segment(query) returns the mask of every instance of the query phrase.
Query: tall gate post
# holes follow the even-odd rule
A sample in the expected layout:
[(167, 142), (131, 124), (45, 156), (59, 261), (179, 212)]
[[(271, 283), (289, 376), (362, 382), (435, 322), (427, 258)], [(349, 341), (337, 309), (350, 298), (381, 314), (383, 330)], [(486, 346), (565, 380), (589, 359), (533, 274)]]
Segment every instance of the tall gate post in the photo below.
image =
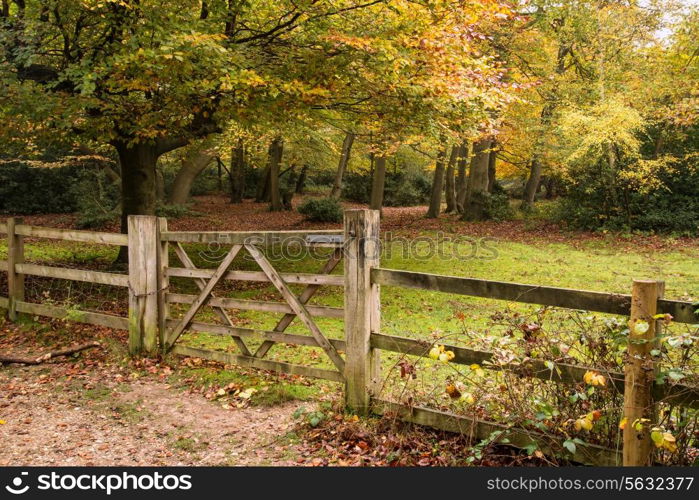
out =
[(347, 408), (359, 414), (367, 414), (370, 409), (372, 393), (380, 382), (380, 360), (379, 351), (371, 348), (370, 342), (372, 330), (378, 332), (380, 327), (380, 314), (379, 285), (371, 285), (370, 268), (379, 266), (380, 258), (379, 226), (380, 212), (376, 210), (347, 210), (344, 214), (344, 224), (345, 322), (346, 358), (345, 375), (346, 380), (345, 401)]
[(17, 301), (24, 301), (25, 296), (24, 281), (24, 275), (16, 272), (15, 265), (24, 263), (24, 236), (16, 234), (15, 227), (24, 221), (20, 218), (8, 218), (6, 222), (7, 226), (7, 237), (8, 253), (7, 257), (8, 273), (8, 297), (9, 301), (8, 308), (8, 319), (14, 322), (17, 318), (17, 312), (16, 307)]
[(158, 257), (160, 244), (159, 225), (157, 216), (150, 216), (133, 215), (128, 217), (129, 296), (129, 351), (132, 356), (144, 353), (152, 356), (158, 352), (159, 324), (159, 261)]
[[(625, 377), (624, 394), (624, 416), (626, 423), (623, 432), (623, 466), (641, 466), (650, 465), (652, 450), (650, 431), (647, 424), (642, 423), (640, 419), (646, 419), (650, 422), (654, 422), (655, 410), (652, 395), (652, 390), (656, 374), (656, 367), (650, 352), (654, 348), (658, 321), (654, 317), (657, 313), (657, 304), (664, 292), (664, 281), (653, 281), (633, 280), (627, 354), (624, 370)], [(639, 425), (633, 425), (638, 421)]]
[(167, 218), (161, 216), (158, 220), (158, 232), (157, 236), (158, 252), (158, 268), (157, 272), (158, 286), (158, 308), (159, 330), (158, 340), (161, 348), (164, 352), (167, 333), (167, 322), (169, 318), (169, 305), (167, 301), (167, 294), (169, 287), (169, 279), (166, 273), (169, 263), (169, 245), (167, 241), (161, 241), (161, 234), (167, 231)]

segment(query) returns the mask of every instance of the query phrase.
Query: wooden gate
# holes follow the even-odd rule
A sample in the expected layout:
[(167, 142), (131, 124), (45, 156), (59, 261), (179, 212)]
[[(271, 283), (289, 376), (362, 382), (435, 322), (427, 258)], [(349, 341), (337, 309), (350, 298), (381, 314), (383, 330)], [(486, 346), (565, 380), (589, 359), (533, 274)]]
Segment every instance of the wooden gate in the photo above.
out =
[[(341, 382), (345, 382), (346, 362), (341, 354), (346, 350), (346, 342), (338, 339), (329, 339), (314, 320), (316, 316), (345, 318), (344, 308), (315, 305), (308, 303), (322, 286), (346, 286), (346, 276), (331, 273), (338, 267), (347, 251), (347, 244), (354, 236), (346, 237), (342, 230), (321, 231), (249, 232), (167, 232), (166, 220), (135, 216), (130, 218), (129, 235), (138, 235), (130, 245), (130, 265), (134, 268), (148, 271), (131, 273), (132, 304), (130, 321), (133, 350), (153, 351), (153, 344), (160, 344), (162, 351), (253, 367)], [(310, 248), (324, 247), (332, 249), (320, 264), (317, 274), (280, 272), (264, 252), (273, 245), (298, 245)], [(299, 365), (264, 359), (275, 343), (320, 347), (334, 366), (334, 370)], [(284, 302), (248, 300), (216, 295), (217, 285), (230, 280), (270, 282), (281, 296)], [(229, 313), (228, 309), (251, 310), (283, 314), (272, 330), (265, 330), (236, 326)], [(230, 337), (237, 347), (237, 353), (191, 347), (179, 342), (185, 332), (197, 332)], [(192, 257), (184, 247), (185, 243), (214, 244), (222, 250), (215, 269), (197, 268)], [(173, 277), (194, 279), (199, 294), (173, 293), (169, 281)], [(235, 259), (244, 253), (250, 256), (259, 270), (232, 270)], [(204, 308), (212, 308), (220, 323), (205, 323), (194, 319)], [(300, 322), (311, 335), (292, 334), (285, 331), (295, 321)], [(188, 308), (178, 319), (171, 315), (169, 304), (184, 304)], [(169, 266), (168, 253), (173, 253), (181, 263), (181, 267)], [(254, 337), (263, 341), (253, 352), (246, 340)], [(153, 310), (159, 316), (157, 334), (150, 325), (154, 325)], [(149, 233), (154, 235), (158, 244), (146, 244)], [(298, 295), (289, 286), (305, 285)]]

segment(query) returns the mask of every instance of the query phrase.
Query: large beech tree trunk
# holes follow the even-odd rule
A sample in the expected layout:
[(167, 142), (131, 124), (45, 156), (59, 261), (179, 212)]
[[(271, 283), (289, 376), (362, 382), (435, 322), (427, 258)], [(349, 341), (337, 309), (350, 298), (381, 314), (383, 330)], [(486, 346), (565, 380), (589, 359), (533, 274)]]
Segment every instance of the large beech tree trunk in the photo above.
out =
[(214, 160), (215, 155), (209, 151), (193, 150), (183, 158), (182, 165), (175, 177), (168, 200), (169, 204), (185, 204), (189, 199), (192, 186), (197, 176)]
[(491, 137), (481, 139), (474, 144), (473, 149), (473, 155), (470, 165), (467, 193), (464, 205), (463, 220), (485, 220), (487, 216), (488, 178), (489, 152), (492, 142)]
[(343, 176), (346, 170), (355, 136), (353, 132), (347, 132), (344, 139), (335, 179), (330, 195), (333, 198), (339, 198), (341, 193)]
[(279, 177), (280, 172), (280, 168), (283, 152), (283, 141), (281, 137), (275, 137), (270, 148), (269, 168), (270, 208), (271, 211), (280, 211), (284, 209), (280, 192), (280, 181)]
[(446, 171), (445, 185), (446, 213), (452, 213), (456, 211), (456, 202), (455, 179), (455, 168), (460, 149), (460, 146), (452, 146), (451, 152)]
[(374, 161), (374, 165), (372, 179), (372, 186), (370, 200), (370, 209), (381, 210), (383, 202), (385, 182), (386, 166), (386, 158), (383, 156), (375, 156)]
[[(127, 220), (129, 215), (155, 215), (157, 196), (156, 164), (159, 156), (157, 146), (149, 144), (140, 144), (130, 145), (120, 142), (115, 145), (119, 158), (121, 169), (121, 191), (122, 197), (121, 230), (124, 234), (128, 232)], [(117, 259), (118, 263), (128, 263), (128, 247), (121, 247)]]
[(458, 171), (456, 191), (456, 200), (457, 210), (462, 214), (467, 191), (467, 170), (469, 154), (469, 144), (465, 140), (459, 148), (459, 156), (457, 161), (458, 167)]
[[(158, 158), (163, 154), (186, 145), (189, 140), (184, 137), (162, 137), (152, 142), (134, 144), (128, 139), (116, 140), (111, 143), (117, 151), (119, 157), (121, 173), (121, 232), (125, 234), (129, 231), (127, 221), (129, 215), (155, 215), (157, 196), (157, 177), (156, 166)], [(116, 262), (123, 263), (128, 262), (128, 248), (121, 247)]]
[(121, 166), (122, 200), (121, 229), (123, 233), (127, 233), (127, 223), (128, 215), (154, 215), (156, 206), (156, 164), (159, 155), (155, 146), (146, 144), (139, 144), (128, 146), (124, 144), (119, 144), (117, 150)]
[(443, 187), (445, 164), (446, 150), (446, 146), (440, 150), (436, 161), (429, 207), (426, 216), (428, 218), (437, 218), (440, 212), (441, 204), (441, 199)]

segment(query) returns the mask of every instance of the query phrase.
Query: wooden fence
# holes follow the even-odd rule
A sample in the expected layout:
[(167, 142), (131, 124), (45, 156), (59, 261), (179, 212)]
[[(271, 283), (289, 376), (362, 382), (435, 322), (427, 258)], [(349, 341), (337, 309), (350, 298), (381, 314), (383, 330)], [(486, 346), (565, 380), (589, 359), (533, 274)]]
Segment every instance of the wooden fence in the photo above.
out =
[[(8, 297), (0, 297), (0, 307), (6, 308), (11, 321), (20, 313), (70, 319), (129, 331), (129, 349), (132, 354), (167, 352), (284, 373), (313, 377), (344, 383), (346, 406), (358, 413), (393, 413), (408, 421), (483, 439), (498, 431), (514, 445), (522, 447), (546, 441), (537, 432), (427, 408), (421, 408), (381, 399), (378, 390), (382, 380), (380, 350), (426, 357), (433, 343), (380, 333), (380, 286), (391, 286), (628, 316), (631, 321), (646, 321), (650, 328), (629, 344), (624, 372), (606, 373), (611, 385), (624, 393), (624, 415), (630, 422), (653, 415), (656, 401), (668, 401), (675, 405), (699, 408), (699, 388), (682, 384), (664, 385), (655, 384), (656, 364), (650, 354), (659, 326), (656, 314), (671, 314), (676, 322), (694, 324), (698, 322), (692, 303), (663, 299), (663, 282), (634, 280), (630, 295), (597, 292), (393, 270), (380, 267), (379, 244), (379, 212), (367, 210), (347, 210), (342, 231), (196, 232), (168, 232), (166, 219), (146, 216), (131, 216), (128, 222), (128, 235), (37, 227), (23, 224), (21, 219), (11, 218), (0, 225), (0, 233), (7, 233), (8, 259), (0, 262), (0, 270), (8, 273)], [(27, 302), (24, 298), (24, 275), (82, 281), (129, 288), (128, 318), (97, 312), (70, 310), (53, 305)], [(24, 237), (57, 239), (128, 247), (129, 275), (24, 263)], [(456, 355), (451, 362), (469, 365), (476, 363), (487, 369), (512, 371), (520, 376), (565, 384), (579, 384), (590, 367), (533, 359), (517, 364), (488, 363), (495, 355), (491, 352), (446, 345)], [(652, 453), (648, 429), (637, 430), (631, 425), (625, 426), (623, 452), (593, 445), (577, 446), (574, 460), (600, 465), (648, 465)], [(334, 248), (320, 270), (316, 274), (279, 272), (259, 249), (290, 238), (302, 245)], [(264, 359), (269, 350), (276, 342), (321, 348), (335, 367), (331, 370)], [(224, 280), (270, 282), (281, 294), (285, 302), (257, 301), (215, 296), (214, 287)], [(230, 247), (215, 269), (197, 269), (182, 243), (220, 243)], [(236, 343), (239, 353), (201, 349), (176, 343), (186, 330), (230, 337)], [(272, 330), (235, 327), (226, 309), (254, 310), (284, 315)], [(319, 288), (325, 286), (344, 287), (344, 308), (307, 304)], [(328, 339), (313, 319), (318, 316), (344, 318), (345, 340)], [(171, 292), (169, 282), (172, 277), (193, 279), (199, 290), (198, 296)], [(247, 251), (261, 270), (257, 271), (229, 269), (240, 251)], [(203, 323), (193, 320), (202, 307), (211, 307), (223, 324)], [(284, 332), (296, 318), (311, 332), (310, 336)], [(190, 308), (178, 319), (170, 315), (170, 304), (186, 304)], [(262, 338), (264, 343), (253, 353), (244, 341), (250, 337)], [(543, 445), (543, 452), (562, 453), (560, 444)], [(171, 247), (182, 266), (172, 267), (169, 261)], [(344, 258), (344, 276), (330, 274)], [(289, 284), (306, 285), (298, 296), (289, 288)]]

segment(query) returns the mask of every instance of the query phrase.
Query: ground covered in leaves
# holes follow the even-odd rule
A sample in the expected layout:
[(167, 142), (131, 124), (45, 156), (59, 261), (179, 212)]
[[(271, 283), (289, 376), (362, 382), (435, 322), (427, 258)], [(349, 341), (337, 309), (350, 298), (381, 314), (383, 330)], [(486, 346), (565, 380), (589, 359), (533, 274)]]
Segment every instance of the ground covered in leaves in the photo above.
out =
[[(186, 358), (128, 360), (125, 354), (126, 334), (103, 328), (60, 321), (26, 321), (21, 324), (0, 323), (0, 352), (31, 357), (96, 338), (101, 347), (32, 366), (11, 364), (0, 367), (0, 439), (3, 444), (0, 466), (116, 465), (135, 466), (199, 465), (394, 466), (515, 465), (547, 465), (544, 456), (529, 457), (505, 446), (474, 447), (461, 436), (405, 425), (389, 417), (361, 419), (340, 410), (338, 393), (303, 401), (275, 388), (312, 383), (296, 377), (285, 377)], [(237, 382), (201, 383), (203, 370), (211, 374), (210, 380), (222, 381), (221, 372)], [(275, 398), (263, 393), (274, 392)]]

